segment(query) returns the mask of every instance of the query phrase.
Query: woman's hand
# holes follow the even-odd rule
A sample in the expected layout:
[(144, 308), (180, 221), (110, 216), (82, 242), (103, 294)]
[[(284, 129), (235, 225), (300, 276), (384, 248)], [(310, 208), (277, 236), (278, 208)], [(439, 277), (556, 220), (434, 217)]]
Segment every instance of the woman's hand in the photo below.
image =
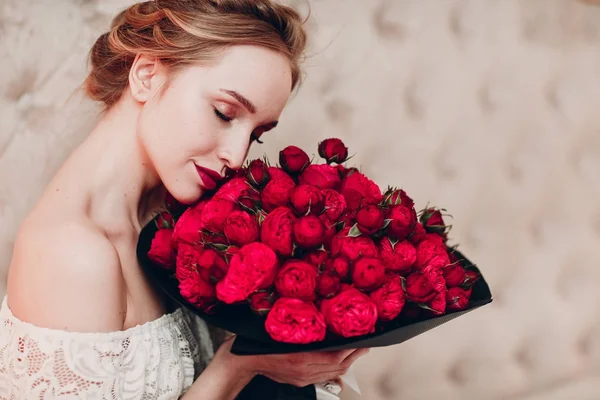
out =
[(369, 349), (353, 349), (330, 352), (328, 351), (299, 353), (280, 355), (238, 356), (230, 353), (233, 336), (224, 342), (217, 352), (214, 362), (223, 362), (231, 368), (237, 368), (241, 376), (261, 374), (277, 382), (289, 384), (300, 387), (306, 386), (311, 384), (333, 380), (346, 373), (349, 367), (360, 357), (368, 353)]

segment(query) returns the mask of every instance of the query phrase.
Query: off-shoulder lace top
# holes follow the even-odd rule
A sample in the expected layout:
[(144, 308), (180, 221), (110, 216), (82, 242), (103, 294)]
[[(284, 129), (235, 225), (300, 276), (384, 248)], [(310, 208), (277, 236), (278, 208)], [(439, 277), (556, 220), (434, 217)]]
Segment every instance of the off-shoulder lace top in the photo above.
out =
[(116, 400), (139, 399), (177, 399), (190, 387), (194, 380), (213, 357), (214, 351), (209, 329), (203, 321), (180, 308), (153, 321), (122, 331), (103, 333), (77, 333), (39, 327), (19, 320), (11, 313), (5, 296), (0, 311), (0, 399), (105, 399)]

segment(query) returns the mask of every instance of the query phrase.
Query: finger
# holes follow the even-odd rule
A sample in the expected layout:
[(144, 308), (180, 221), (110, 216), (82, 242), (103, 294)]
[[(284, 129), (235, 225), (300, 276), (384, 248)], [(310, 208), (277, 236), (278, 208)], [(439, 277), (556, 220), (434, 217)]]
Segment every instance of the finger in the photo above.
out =
[(367, 354), (368, 354), (369, 350), (368, 348), (364, 348), (357, 351), (348, 356), (341, 364), (343, 367), (348, 368), (359, 358)]
[(347, 350), (333, 351), (329, 351), (317, 352), (311, 353), (310, 358), (310, 362), (306, 363), (309, 365), (331, 365), (333, 364), (338, 365), (348, 356), (353, 353), (357, 349), (345, 349)]

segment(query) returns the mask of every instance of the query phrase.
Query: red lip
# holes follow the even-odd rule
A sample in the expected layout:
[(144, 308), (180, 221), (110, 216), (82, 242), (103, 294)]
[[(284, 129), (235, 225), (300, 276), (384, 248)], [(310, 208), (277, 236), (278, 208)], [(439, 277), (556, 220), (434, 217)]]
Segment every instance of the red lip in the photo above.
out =
[(197, 171), (205, 186), (208, 190), (212, 190), (216, 188), (218, 182), (220, 182), (223, 178), (219, 173), (213, 170), (196, 165)]

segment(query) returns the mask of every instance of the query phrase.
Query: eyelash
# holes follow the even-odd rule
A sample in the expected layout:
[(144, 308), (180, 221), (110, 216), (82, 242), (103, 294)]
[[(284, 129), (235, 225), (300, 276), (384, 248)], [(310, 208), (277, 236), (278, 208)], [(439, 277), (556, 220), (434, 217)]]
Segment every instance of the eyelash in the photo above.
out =
[[(217, 110), (219, 109), (214, 108), (214, 111), (217, 117), (224, 122), (231, 122), (233, 118), (230, 118), (225, 115), (219, 111)], [(252, 133), (250, 138), (252, 142), (256, 141), (257, 143), (261, 144), (265, 143), (258, 139), (260, 138), (253, 133)]]

